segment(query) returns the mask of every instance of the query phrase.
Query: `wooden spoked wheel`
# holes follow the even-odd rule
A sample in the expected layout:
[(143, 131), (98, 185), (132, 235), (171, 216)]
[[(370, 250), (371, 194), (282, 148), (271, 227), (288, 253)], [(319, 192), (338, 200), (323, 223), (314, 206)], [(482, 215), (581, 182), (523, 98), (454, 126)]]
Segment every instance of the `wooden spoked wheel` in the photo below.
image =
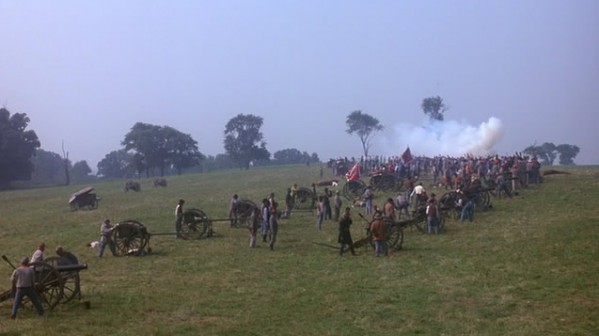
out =
[(113, 231), (112, 238), (116, 246), (116, 253), (118, 256), (135, 255), (140, 255), (146, 252), (145, 250), (149, 243), (150, 235), (145, 226), (140, 222), (133, 220), (124, 220), (126, 221), (119, 222), (117, 227)]
[(60, 302), (63, 297), (63, 281), (60, 272), (54, 267), (52, 265), (45, 262), (34, 262), (29, 265), (35, 270), (35, 288), (40, 298), (43, 307), (47, 310), (51, 310)]
[(199, 239), (203, 237), (208, 237), (212, 236), (213, 232), (212, 228), (212, 224), (205, 213), (201, 210), (192, 208), (187, 210), (183, 213), (183, 217), (181, 230), (182, 238), (185, 239)]
[[(78, 297), (80, 298), (80, 277), (78, 271), (70, 271), (68, 272), (59, 272), (62, 278), (63, 286), (63, 296), (59, 303), (66, 303), (72, 300), (73, 298)], [(60, 258), (56, 256), (52, 256), (54, 257), (45, 258), (44, 262), (51, 265), (55, 268), (60, 265)]]

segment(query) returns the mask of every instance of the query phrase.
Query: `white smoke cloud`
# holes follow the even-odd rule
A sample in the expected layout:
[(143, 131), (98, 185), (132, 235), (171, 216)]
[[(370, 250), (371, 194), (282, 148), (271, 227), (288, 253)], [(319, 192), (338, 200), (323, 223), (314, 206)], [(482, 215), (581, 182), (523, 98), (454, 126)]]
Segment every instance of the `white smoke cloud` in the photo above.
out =
[(460, 156), (471, 154), (477, 156), (489, 155), (495, 153), (494, 146), (503, 138), (503, 124), (498, 118), (493, 117), (477, 126), (470, 125), (465, 122), (460, 122), (452, 120), (438, 121), (428, 121), (422, 126), (416, 126), (408, 124), (400, 124), (394, 127), (393, 141), (384, 141), (394, 149), (392, 153), (387, 153), (387, 155), (396, 155), (401, 154), (408, 145), (413, 155), (423, 155), (432, 157), (437, 155)]

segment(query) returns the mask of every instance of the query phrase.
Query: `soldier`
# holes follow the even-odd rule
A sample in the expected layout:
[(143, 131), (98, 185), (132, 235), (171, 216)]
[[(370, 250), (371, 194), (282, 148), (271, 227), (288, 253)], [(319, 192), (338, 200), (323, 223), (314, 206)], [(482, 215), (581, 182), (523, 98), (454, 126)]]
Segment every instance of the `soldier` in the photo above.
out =
[(382, 217), (383, 219), (382, 212), (376, 211), (374, 215), (374, 219), (370, 225), (370, 231), (372, 235), (372, 239), (375, 245), (375, 251), (374, 256), (377, 257), (381, 255), (388, 256), (388, 250), (386, 245), (387, 229), (387, 225), (383, 222)]
[(352, 255), (356, 255), (353, 245), (353, 241), (351, 235), (350, 228), (352, 224), (352, 221), (350, 213), (350, 207), (346, 207), (345, 212), (342, 218), (339, 222), (339, 230), (338, 241), (340, 245), (340, 255), (343, 255), (344, 251), (346, 245), (348, 245), (348, 249), (351, 251)]
[(101, 226), (101, 235), (99, 253), (98, 257), (102, 257), (106, 246), (108, 245), (113, 255), (116, 255), (116, 247), (114, 242), (112, 239), (112, 231), (118, 227), (118, 224), (113, 226), (109, 219), (105, 219)]
[(32, 255), (31, 259), (30, 260), (31, 263), (38, 262), (42, 262), (44, 261), (44, 257), (45, 243), (43, 243), (43, 242), (39, 244), (37, 248)]
[(230, 201), (229, 213), (230, 223), (230, 227), (234, 227), (237, 226), (238, 222), (237, 213), (237, 206), (239, 202), (238, 195), (236, 194), (235, 193)]
[(59, 258), (57, 262), (57, 265), (73, 265), (79, 264), (78, 259), (75, 255), (68, 251), (64, 250), (62, 246), (57, 246), (55, 251), (56, 253)]
[(180, 199), (177, 205), (175, 210), (176, 222), (176, 239), (180, 239), (181, 237), (181, 231), (183, 216), (183, 206), (185, 202), (183, 199)]
[(13, 302), (12, 311), (10, 317), (11, 319), (15, 319), (23, 298), (26, 295), (32, 303), (40, 316), (44, 316), (44, 310), (39, 297), (34, 287), (35, 281), (35, 272), (33, 268), (29, 267), (29, 258), (25, 257), (20, 261), (19, 267), (15, 269), (11, 276), (11, 281), (14, 288), (16, 288), (15, 298)]

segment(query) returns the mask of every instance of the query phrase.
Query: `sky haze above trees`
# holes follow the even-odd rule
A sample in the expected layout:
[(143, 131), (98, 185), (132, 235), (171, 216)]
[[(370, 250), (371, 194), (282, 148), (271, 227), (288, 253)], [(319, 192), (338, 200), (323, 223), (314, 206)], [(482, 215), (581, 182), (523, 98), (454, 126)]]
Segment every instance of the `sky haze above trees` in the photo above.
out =
[(445, 105), (444, 120), (477, 127), (494, 117), (501, 121), (503, 135), (493, 150), (503, 155), (548, 142), (579, 146), (576, 164), (599, 164), (599, 150), (595, 128), (599, 120), (596, 95), (599, 90), (599, 32), (599, 2), (591, 0), (559, 1), (318, 1), (85, 1), (20, 2), (0, 0), (4, 28), (0, 30), (0, 105), (15, 113), (25, 113), (44, 150), (62, 154), (62, 144), (73, 162), (86, 159), (92, 169), (110, 152), (120, 150), (125, 136), (137, 122), (171, 127), (195, 139), (199, 151), (207, 156), (224, 153), (224, 126), (238, 114), (251, 114), (263, 118), (262, 135), (269, 153), (289, 148), (318, 154), (321, 160), (339, 156), (361, 156), (363, 147), (357, 137), (346, 133), (346, 116), (357, 109), (376, 118), (385, 128), (372, 137), (370, 154), (400, 155), (409, 143), (399, 143), (396, 125), (407, 124), (418, 130), (427, 118), (420, 109), (424, 98), (439, 96)]

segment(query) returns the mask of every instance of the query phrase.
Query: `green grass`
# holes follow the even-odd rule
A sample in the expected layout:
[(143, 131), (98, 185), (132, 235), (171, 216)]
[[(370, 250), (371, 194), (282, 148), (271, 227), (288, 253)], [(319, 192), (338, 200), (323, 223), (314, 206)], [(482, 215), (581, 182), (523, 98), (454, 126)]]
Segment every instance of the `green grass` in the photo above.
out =
[[(314, 243), (336, 245), (337, 224), (327, 220), (322, 231), (316, 231), (314, 215), (308, 212), (295, 213), (291, 219), (282, 221), (275, 251), (270, 251), (263, 242), (255, 249), (248, 248), (246, 229), (231, 229), (226, 222), (215, 222), (217, 237), (193, 241), (180, 241), (169, 235), (156, 235), (151, 238), (152, 253), (146, 257), (99, 258), (85, 244), (98, 238), (100, 223), (106, 216), (115, 221), (134, 218), (146, 225), (151, 233), (165, 233), (174, 231), (174, 208), (179, 198), (187, 199), (186, 206), (200, 208), (212, 218), (226, 218), (230, 196), (235, 193), (258, 202), (273, 190), (282, 205), (285, 190), (295, 182), (304, 187), (318, 179), (319, 167), (290, 166), (173, 177), (168, 177), (168, 188), (153, 188), (150, 179), (142, 179), (142, 192), (123, 192), (124, 180), (94, 184), (95, 190), (102, 198), (98, 210), (70, 212), (67, 202), (70, 194), (85, 185), (17, 191), (0, 192), (0, 252), (15, 262), (23, 256), (29, 256), (41, 240), (48, 244), (47, 257), (59, 243), (75, 254), (90, 267), (81, 272), (83, 299), (92, 302), (89, 311), (76, 301), (57, 306), (45, 319), (37, 318), (33, 310), (22, 308), (16, 321), (8, 320), (11, 301), (0, 304), (0, 334), (13, 335), (373, 335), (590, 335), (599, 333), (599, 242), (599, 167), (568, 168), (572, 175), (546, 176), (545, 183), (529, 187), (512, 200), (493, 200), (493, 209), (484, 213), (475, 213), (475, 223), (447, 222), (448, 233), (436, 236), (424, 235), (415, 230), (406, 230), (404, 249), (386, 258), (374, 258), (369, 249), (361, 248), (358, 256), (339, 257), (335, 250)], [(363, 236), (362, 223), (354, 208), (353, 239)], [(0, 290), (9, 288), (10, 266), (0, 262), (0, 272), (6, 280)], [(378, 194), (375, 203), (381, 205), (388, 195)]]

